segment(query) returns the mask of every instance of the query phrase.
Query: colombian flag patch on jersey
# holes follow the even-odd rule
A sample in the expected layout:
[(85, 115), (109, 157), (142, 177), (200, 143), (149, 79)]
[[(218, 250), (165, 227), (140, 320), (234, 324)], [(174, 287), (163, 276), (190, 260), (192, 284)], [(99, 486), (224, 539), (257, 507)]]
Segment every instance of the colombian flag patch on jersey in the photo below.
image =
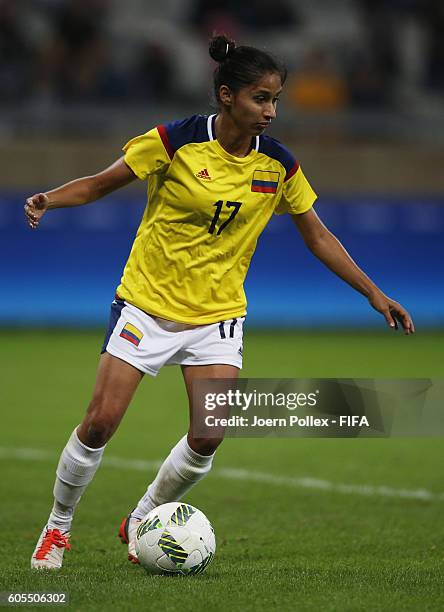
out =
[(253, 176), (251, 187), (251, 191), (254, 192), (266, 193), (275, 194), (277, 191), (279, 180), (279, 172), (275, 172), (259, 170), (255, 170)]
[(130, 323), (126, 323), (121, 332), (120, 337), (124, 338), (136, 346), (138, 346), (140, 342), (143, 337), (143, 333)]

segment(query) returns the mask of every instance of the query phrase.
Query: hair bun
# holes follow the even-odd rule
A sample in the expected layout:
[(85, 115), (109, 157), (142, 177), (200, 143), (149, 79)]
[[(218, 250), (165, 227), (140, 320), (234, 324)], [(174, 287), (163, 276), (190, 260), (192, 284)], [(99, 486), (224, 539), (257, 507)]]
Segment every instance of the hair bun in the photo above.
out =
[(216, 62), (221, 63), (225, 61), (234, 50), (236, 47), (235, 42), (224, 35), (218, 35), (220, 36), (215, 36), (210, 40), (209, 47), (209, 54)]

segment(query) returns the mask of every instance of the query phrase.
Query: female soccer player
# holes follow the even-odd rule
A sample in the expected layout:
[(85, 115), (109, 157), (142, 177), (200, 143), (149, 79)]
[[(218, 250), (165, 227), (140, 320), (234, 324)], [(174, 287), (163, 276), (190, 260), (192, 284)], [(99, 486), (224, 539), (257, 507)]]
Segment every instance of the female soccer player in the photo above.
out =
[[(53, 190), (27, 198), (24, 210), (30, 227), (37, 228), (44, 214), (52, 209), (87, 204), (137, 179), (148, 180), (148, 203), (112, 306), (108, 331), (104, 341), (93, 397), (81, 424), (75, 428), (59, 460), (54, 488), (54, 505), (32, 556), (31, 567), (55, 569), (62, 566), (64, 550), (70, 548), (69, 539), (74, 509), (99, 466), (106, 444), (117, 428), (145, 372), (154, 377), (163, 365), (180, 364), (189, 398), (191, 423), (199, 407), (193, 404), (192, 383), (196, 378), (235, 379), (242, 364), (242, 328), (247, 308), (243, 284), (258, 237), (273, 214), (289, 213), (309, 249), (336, 274), (362, 294), (394, 329), (399, 321), (407, 335), (415, 331), (407, 310), (387, 296), (359, 269), (339, 242), (321, 222), (312, 207), (316, 197), (293, 155), (279, 142), (263, 134), (276, 115), (276, 105), (286, 78), (286, 69), (271, 56), (255, 48), (238, 46), (222, 35), (210, 40), (210, 56), (219, 64), (214, 73), (214, 88), (220, 112), (207, 117), (199, 115), (157, 127), (125, 144), (123, 157), (97, 175), (77, 179)], [(133, 511), (121, 522), (120, 538), (128, 544), (128, 559), (136, 563), (135, 534), (142, 517), (162, 503), (178, 500), (199, 480), (209, 472), (216, 448), (223, 439), (196, 438), (191, 427), (186, 435), (174, 447)]]

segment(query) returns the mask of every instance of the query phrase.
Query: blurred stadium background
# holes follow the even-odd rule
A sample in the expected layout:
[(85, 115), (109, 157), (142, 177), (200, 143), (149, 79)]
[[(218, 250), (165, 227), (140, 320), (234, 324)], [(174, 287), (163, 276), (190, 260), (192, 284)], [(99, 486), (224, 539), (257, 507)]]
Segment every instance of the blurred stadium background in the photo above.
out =
[[(441, 0), (281, 0), (240, 2), (225, 0), (126, 0), (0, 0), (0, 242), (3, 255), (2, 278), (8, 299), (0, 302), (0, 325), (103, 325), (144, 205), (144, 185), (132, 186), (90, 207), (51, 213), (35, 234), (24, 225), (22, 207), (25, 196), (99, 170), (117, 158), (125, 141), (163, 121), (209, 110), (213, 66), (207, 52), (207, 39), (213, 30), (226, 31), (240, 43), (258, 45), (282, 57), (291, 71), (277, 120), (269, 132), (292, 148), (320, 197), (317, 211), (357, 260), (383, 289), (410, 308), (419, 326), (440, 327), (444, 325), (444, 292), (441, 269), (444, 258), (444, 54), (441, 42), (444, 32), (444, 9)], [(250, 325), (317, 326), (381, 325), (378, 315), (370, 310), (363, 299), (330, 274), (306, 251), (288, 218), (275, 218), (263, 235), (247, 281)]]

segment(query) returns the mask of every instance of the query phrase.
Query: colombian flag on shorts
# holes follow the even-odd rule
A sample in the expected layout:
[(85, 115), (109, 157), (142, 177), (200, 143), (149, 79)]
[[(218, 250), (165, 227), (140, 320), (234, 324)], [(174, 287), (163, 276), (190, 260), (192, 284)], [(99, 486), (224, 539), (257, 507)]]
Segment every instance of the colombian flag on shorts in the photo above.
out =
[(135, 326), (130, 323), (126, 323), (121, 332), (120, 337), (124, 338), (136, 346), (138, 346), (140, 342), (143, 337), (143, 333), (136, 328)]
[(253, 176), (251, 188), (251, 192), (257, 192), (264, 193), (275, 194), (277, 191), (279, 180), (279, 172), (264, 171), (260, 170), (255, 170)]

